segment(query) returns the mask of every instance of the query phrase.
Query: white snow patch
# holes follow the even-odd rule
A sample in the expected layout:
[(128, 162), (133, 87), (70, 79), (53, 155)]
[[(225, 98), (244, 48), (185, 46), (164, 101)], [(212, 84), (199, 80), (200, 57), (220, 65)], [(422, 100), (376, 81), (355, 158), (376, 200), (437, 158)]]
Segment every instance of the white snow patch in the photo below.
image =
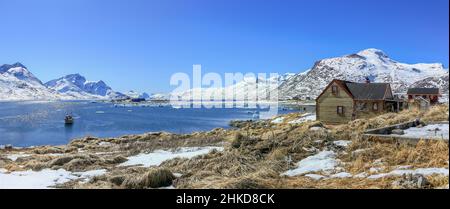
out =
[[(404, 131), (403, 137), (419, 138), (438, 139), (449, 139), (449, 124), (430, 124), (432, 125), (428, 125), (421, 127), (412, 127), (405, 130)], [(394, 135), (396, 134), (391, 134)]]
[(50, 154), (46, 154), (44, 155), (55, 157), (62, 156), (65, 154), (59, 153), (48, 153)]
[(364, 152), (370, 150), (368, 149), (358, 149), (354, 151), (353, 150), (352, 154), (356, 154)]
[(380, 167), (371, 167), (369, 170), (370, 173), (376, 173), (380, 172), (384, 170), (384, 168)]
[(339, 140), (337, 141), (333, 141), (333, 143), (337, 146), (342, 147), (346, 147), (353, 142), (349, 140)]
[(82, 172), (77, 172), (73, 173), (73, 175), (78, 176), (82, 179), (83, 179), (83, 182), (88, 182), (92, 177), (104, 175), (107, 171), (106, 169), (100, 169), (98, 170), (94, 170)]
[(9, 159), (11, 159), (9, 160), (16, 161), (18, 158), (23, 157), (27, 157), (32, 155), (29, 154), (20, 153), (16, 154), (10, 154), (5, 157)]
[(311, 178), (315, 180), (319, 180), (325, 178), (325, 176), (317, 174), (307, 174), (304, 176)]
[(314, 143), (322, 143), (324, 141), (322, 140), (314, 140)]
[(154, 152), (148, 153), (142, 153), (134, 156), (128, 157), (128, 161), (127, 161), (119, 165), (122, 166), (139, 165), (145, 167), (156, 166), (160, 165), (164, 161), (176, 158), (191, 158), (200, 155), (206, 154), (215, 149), (219, 151), (223, 151), (223, 147), (183, 147), (176, 151), (155, 150)]
[(173, 185), (169, 185), (171, 186), (156, 188), (159, 189), (176, 189)]
[(85, 179), (85, 181), (94, 176), (104, 174), (107, 170), (100, 170), (88, 171), (84, 172), (72, 173), (66, 170), (62, 169), (55, 170), (47, 169), (39, 171), (26, 170), (28, 171), (19, 171), (8, 173), (4, 172), (0, 172), (0, 189), (44, 189), (48, 188), (57, 184), (61, 184), (67, 182), (71, 180), (80, 179)]
[(348, 178), (352, 177), (352, 174), (345, 172), (339, 172), (341, 173), (334, 174), (329, 177), (331, 178)]
[(409, 165), (405, 165), (403, 166), (399, 166), (398, 165), (397, 170), (404, 170), (412, 168), (413, 167)]
[(400, 176), (406, 174), (420, 174), (426, 176), (432, 175), (434, 174), (447, 176), (449, 175), (449, 171), (448, 168), (417, 168), (419, 169), (411, 170), (399, 170), (399, 169), (391, 171), (392, 172), (387, 173), (383, 173), (369, 176), (368, 178), (371, 179), (377, 179), (387, 177), (396, 176)]
[(184, 174), (178, 173), (173, 173), (174, 176), (178, 178), (182, 176)]
[(363, 172), (358, 174), (357, 174), (353, 177), (358, 178), (366, 178), (367, 177), (367, 173)]
[(283, 122), (285, 118), (284, 117), (280, 117), (278, 118), (277, 118), (271, 121), (271, 123), (278, 124), (284, 123)]
[(315, 126), (316, 127), (312, 127), (308, 130), (313, 131), (319, 131), (325, 129), (323, 127), (319, 127)]
[(282, 175), (291, 176), (301, 175), (302, 174), (323, 171), (333, 171), (339, 163), (338, 160), (335, 159), (336, 155), (333, 151), (322, 151), (317, 154), (312, 156), (310, 156), (302, 160), (297, 163), (297, 168), (289, 170), (283, 173)]
[(289, 122), (287, 123), (291, 124), (298, 124), (310, 121), (315, 121), (316, 119), (316, 115), (311, 113), (307, 114), (306, 114), (299, 118)]
[(102, 142), (104, 141), (101, 142), (97, 145), (102, 146), (110, 146), (113, 144), (109, 142)]

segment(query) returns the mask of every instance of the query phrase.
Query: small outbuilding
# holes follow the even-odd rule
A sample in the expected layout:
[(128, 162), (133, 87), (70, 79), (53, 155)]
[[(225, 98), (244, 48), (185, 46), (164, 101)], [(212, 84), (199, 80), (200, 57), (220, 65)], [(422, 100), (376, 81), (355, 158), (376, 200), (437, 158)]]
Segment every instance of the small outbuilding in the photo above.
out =
[(408, 101), (409, 103), (413, 103), (417, 102), (417, 100), (421, 101), (425, 100), (426, 101), (431, 105), (437, 104), (439, 100), (440, 95), (441, 96), (439, 88), (411, 88), (407, 90)]

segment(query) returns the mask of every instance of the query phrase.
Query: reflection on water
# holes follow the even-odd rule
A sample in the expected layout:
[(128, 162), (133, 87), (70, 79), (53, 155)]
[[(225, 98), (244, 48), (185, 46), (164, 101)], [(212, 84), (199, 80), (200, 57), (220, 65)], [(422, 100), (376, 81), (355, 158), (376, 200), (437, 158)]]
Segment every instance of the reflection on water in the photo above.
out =
[[(219, 127), (227, 128), (230, 120), (239, 119), (252, 119), (252, 114), (247, 113), (255, 110), (243, 109), (176, 109), (169, 107), (149, 107), (130, 106), (120, 107), (107, 103), (71, 102), (9, 102), (7, 103), (0, 103), (0, 144), (13, 144), (14, 146), (51, 145), (65, 144), (72, 139), (87, 136), (108, 137), (112, 137), (130, 134), (138, 134), (153, 131), (165, 131), (177, 133), (186, 133), (209, 130)], [(64, 118), (66, 114), (72, 114), (74, 118), (74, 124), (67, 126), (64, 122)]]

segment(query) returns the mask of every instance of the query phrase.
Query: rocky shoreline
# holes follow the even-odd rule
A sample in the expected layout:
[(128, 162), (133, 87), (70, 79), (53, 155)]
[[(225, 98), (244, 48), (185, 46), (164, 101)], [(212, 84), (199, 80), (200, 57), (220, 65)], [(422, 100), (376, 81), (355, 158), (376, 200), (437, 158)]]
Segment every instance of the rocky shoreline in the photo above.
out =
[[(157, 132), (110, 138), (85, 137), (61, 146), (44, 146), (24, 148), (0, 149), (0, 187), (5, 188), (27, 186), (13, 182), (25, 179), (29, 182), (28, 187), (45, 188), (120, 188), (134, 189), (157, 188), (357, 188), (448, 188), (448, 142), (436, 140), (432, 141), (422, 141), (415, 145), (381, 143), (362, 140), (361, 135), (367, 129), (381, 127), (411, 120), (419, 117), (425, 122), (448, 120), (448, 105), (431, 108), (428, 112), (406, 111), (398, 114), (390, 113), (367, 120), (357, 120), (341, 126), (327, 126), (316, 121), (301, 120), (305, 115), (298, 113), (292, 113), (269, 120), (232, 122), (233, 129), (215, 129), (211, 131), (188, 134), (174, 134), (163, 132)], [(46, 179), (45, 184), (38, 181)]]

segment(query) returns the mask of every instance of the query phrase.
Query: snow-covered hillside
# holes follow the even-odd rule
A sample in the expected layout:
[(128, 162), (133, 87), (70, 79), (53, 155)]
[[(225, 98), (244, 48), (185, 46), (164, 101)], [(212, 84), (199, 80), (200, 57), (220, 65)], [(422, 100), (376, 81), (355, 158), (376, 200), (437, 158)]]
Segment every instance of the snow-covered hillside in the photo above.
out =
[(84, 77), (79, 74), (71, 74), (45, 83), (45, 86), (58, 92), (63, 95), (64, 95), (78, 99), (113, 99), (124, 98), (127, 96), (118, 92), (113, 91), (105, 82), (101, 81), (89, 81)]
[(228, 86), (224, 87), (214, 88), (198, 88), (190, 89), (185, 91), (177, 92), (170, 93), (171, 99), (178, 99), (186, 101), (190, 99), (197, 100), (211, 101), (212, 100), (217, 101), (228, 100), (226, 101), (236, 100), (240, 101), (244, 100), (255, 101), (257, 97), (259, 101), (260, 100), (273, 99), (273, 94), (271, 99), (269, 97), (270, 93), (278, 87), (282, 83), (294, 76), (296, 74), (288, 73), (287, 74), (274, 76), (267, 78), (263, 78), (261, 77), (257, 79), (255, 76), (248, 76), (237, 82), (233, 85)]
[(0, 100), (14, 101), (17, 100), (48, 100), (71, 99), (52, 90), (43, 85), (41, 81), (32, 74), (25, 66), (20, 63), (16, 63), (12, 65), (4, 65), (0, 66)]
[(150, 97), (151, 96), (147, 93), (146, 92), (140, 93), (136, 91), (132, 90), (131, 90), (126, 93), (124, 94), (127, 96), (131, 98), (136, 98), (149, 99)]
[(442, 75), (429, 77), (418, 81), (412, 84), (412, 87), (421, 88), (440, 88), (442, 92), (442, 93), (447, 94), (449, 93), (449, 73), (447, 72), (446, 74)]
[(373, 82), (385, 82), (390, 83), (395, 92), (404, 92), (416, 82), (421, 82), (421, 85), (426, 86), (426, 82), (433, 82), (433, 79), (426, 79), (432, 77), (441, 77), (447, 75), (447, 79), (442, 79), (438, 87), (448, 89), (448, 69), (444, 69), (443, 65), (438, 63), (426, 64), (422, 63), (416, 64), (407, 64), (398, 62), (390, 58), (383, 51), (376, 49), (367, 49), (354, 54), (348, 55), (341, 57), (325, 59), (316, 62), (312, 68), (302, 73), (300, 73), (283, 82), (278, 89), (279, 98), (283, 100), (295, 97), (309, 97), (313, 99), (318, 96), (326, 85), (333, 79), (340, 79), (358, 82), (363, 82), (367, 76)]
[(170, 94), (164, 93), (153, 93), (153, 95), (152, 93), (148, 99), (151, 100), (169, 100), (170, 98)]
[(82, 76), (78, 74), (67, 75), (61, 78), (50, 81), (44, 84), (23, 65), (20, 63), (16, 63), (11, 65), (7, 64), (0, 66), (0, 101), (36, 100), (68, 100), (91, 99), (115, 99), (127, 97), (124, 94), (114, 91), (102, 81), (88, 81)]

